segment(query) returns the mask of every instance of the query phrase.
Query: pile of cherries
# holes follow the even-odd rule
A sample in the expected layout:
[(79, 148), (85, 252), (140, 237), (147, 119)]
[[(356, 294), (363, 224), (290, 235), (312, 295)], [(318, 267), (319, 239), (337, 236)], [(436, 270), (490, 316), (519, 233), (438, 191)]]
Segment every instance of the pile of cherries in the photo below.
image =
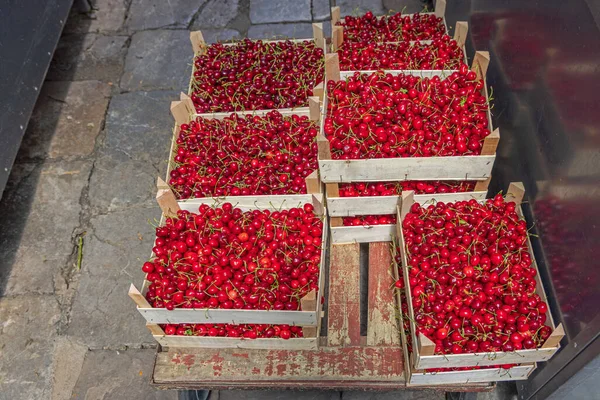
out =
[(204, 204), (200, 206), (197, 215), (181, 209), (175, 218), (167, 218), (165, 226), (157, 227), (153, 259), (143, 264), (142, 269), (150, 283), (146, 296), (152, 307), (170, 310), (177, 308), (206, 308), (262, 310), (301, 310), (300, 299), (310, 291), (318, 288), (322, 241), (323, 223), (315, 213), (313, 205), (308, 203), (298, 207), (279, 211), (257, 210), (244, 212), (230, 203), (214, 208)]
[[(453, 354), (504, 351), (539, 348), (550, 335), (553, 330), (545, 324), (548, 306), (536, 292), (536, 270), (527, 245), (527, 224), (517, 215), (515, 202), (506, 202), (500, 194), (482, 204), (474, 200), (449, 203), (439, 202), (428, 206), (412, 205), (402, 224), (407, 254), (411, 296), (417, 333), (422, 333), (434, 342), (436, 354)], [(396, 284), (396, 288), (403, 289), (406, 282), (401, 278)]]
[(343, 183), (339, 185), (339, 191), (340, 197), (386, 196), (400, 196), (403, 190), (413, 190), (417, 194), (450, 193), (468, 192), (474, 190), (475, 185), (475, 181), (401, 181), (399, 182), (367, 182)]
[(170, 324), (161, 326), (166, 335), (191, 336), (225, 337), (234, 338), (254, 339), (261, 338), (280, 338), (286, 340), (292, 338), (303, 338), (303, 333), (302, 328), (297, 326), (283, 325), (251, 324), (234, 325), (230, 324)]
[[(401, 182), (370, 182), (350, 183), (340, 184), (339, 189), (340, 197), (386, 196), (400, 196), (403, 190), (413, 190), (417, 194), (450, 193), (464, 192), (473, 191), (476, 182), (468, 181), (403, 181)], [(396, 215), (367, 215), (363, 216), (343, 217), (342, 221), (344, 226), (366, 226), (388, 224), (396, 224)]]
[(313, 87), (323, 81), (324, 73), (324, 50), (317, 47), (313, 41), (294, 42), (290, 41), (268, 42), (245, 39), (233, 45), (215, 44), (208, 46), (205, 53), (195, 56), (191, 98), (198, 113), (287, 108), (308, 106), (308, 97), (313, 95)]
[(348, 16), (336, 24), (344, 27), (344, 41), (363, 42), (389, 42), (404, 41), (427, 40), (435, 40), (447, 32), (442, 18), (437, 17), (433, 14), (425, 14), (417, 13), (410, 16), (399, 13), (380, 17), (376, 17), (370, 11), (359, 17)]
[[(448, 368), (433, 368), (425, 369), (425, 372), (432, 373), (442, 372), (457, 371), (467, 371), (483, 369), (488, 369), (501, 368), (505, 370), (508, 370), (518, 365), (519, 364), (500, 364), (502, 365), (482, 366), (456, 367)], [(405, 334), (405, 338), (407, 342), (407, 348), (410, 353), (413, 351), (412, 346), (412, 338), (410, 334), (410, 324), (409, 320), (408, 307), (406, 299), (406, 295), (403, 289), (400, 293), (403, 317), (403, 327)], [(400, 275), (403, 272), (399, 271)]]
[(316, 122), (310, 120), (305, 116), (282, 116), (278, 111), (271, 111), (264, 116), (240, 115), (234, 114), (221, 120), (198, 118), (188, 124), (183, 124), (176, 142), (176, 153), (173, 157), (175, 167), (171, 170), (169, 183), (179, 199), (208, 197), (250, 195), (303, 194), (307, 191), (305, 178), (317, 169), (317, 148), (316, 139), (318, 128)]
[(354, 42), (350, 41), (344, 42), (338, 52), (341, 71), (363, 70), (439, 70), (458, 69), (464, 58), (464, 53), (455, 40), (451, 39), (448, 35), (444, 35), (428, 44), (417, 42), (377, 43)]
[(488, 121), (488, 99), (481, 93), (485, 83), (463, 63), (460, 69), (443, 79), (438, 76), (427, 78), (401, 74), (395, 75), (376, 72), (369, 75), (356, 73), (344, 81), (327, 81), (328, 100), (327, 113), (324, 124), (324, 131), (329, 141), (333, 159), (372, 159), (376, 158), (480, 155), (485, 137), (491, 133)]

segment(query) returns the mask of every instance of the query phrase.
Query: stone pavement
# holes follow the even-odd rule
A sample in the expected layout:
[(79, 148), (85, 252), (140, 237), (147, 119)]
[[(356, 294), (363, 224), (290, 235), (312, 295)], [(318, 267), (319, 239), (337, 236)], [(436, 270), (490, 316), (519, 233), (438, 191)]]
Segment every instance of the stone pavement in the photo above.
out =
[[(156, 346), (126, 293), (130, 282), (142, 282), (141, 264), (150, 254), (153, 233), (152, 222), (161, 215), (154, 200), (156, 176), (164, 176), (173, 122), (168, 104), (187, 88), (192, 54), (188, 30), (201, 29), (208, 42), (242, 37), (265, 38), (276, 36), (311, 37), (311, 22), (329, 20), (329, 1), (321, 0), (93, 0), (90, 5), (84, 0), (77, 1), (56, 51), (0, 207), (0, 400), (37, 399), (177, 399), (177, 392), (157, 391), (148, 384)], [(382, 394), (347, 392), (224, 392), (213, 393), (211, 399), (281, 399), (289, 397), (301, 399), (344, 399), (441, 398), (440, 393), (412, 392)], [(421, 9), (421, 0), (338, 0), (344, 14), (370, 9), (380, 14), (390, 9), (412, 12)], [(82, 249), (82, 261), (78, 263), (78, 250)]]

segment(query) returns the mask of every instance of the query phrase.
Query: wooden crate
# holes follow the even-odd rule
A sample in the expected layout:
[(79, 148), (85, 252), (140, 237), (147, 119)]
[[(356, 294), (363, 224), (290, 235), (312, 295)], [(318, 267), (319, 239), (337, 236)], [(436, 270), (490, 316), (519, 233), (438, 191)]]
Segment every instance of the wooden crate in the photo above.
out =
[[(484, 181), (490, 177), (496, 156), (496, 151), (500, 138), (500, 133), (497, 127), (494, 131), (491, 117), (491, 113), (488, 107), (488, 123), (491, 134), (485, 138), (480, 155), (443, 157), (420, 157), (337, 160), (332, 159), (329, 141), (322, 130), (318, 139), (319, 149), (319, 172), (321, 180), (326, 183), (389, 181), (420, 180), (471, 180)], [(485, 80), (482, 94), (489, 99), (485, 77), (489, 63), (489, 53), (478, 51), (475, 55), (471, 69), (477, 73), (478, 78)], [(327, 80), (341, 80), (342, 76), (339, 70), (339, 58), (337, 54), (327, 54), (325, 67)], [(433, 76), (431, 71), (419, 71), (424, 76)], [(396, 75), (403, 73), (403, 71), (384, 71)], [(325, 96), (323, 109), (327, 112), (327, 96)], [(321, 125), (323, 129), (325, 116)]]
[[(396, 232), (396, 224), (387, 224), (367, 226), (343, 226), (343, 217), (374, 215), (395, 215), (397, 207), (401, 200), (401, 196), (376, 196), (354, 197), (339, 197), (339, 184), (326, 184), (326, 193), (327, 207), (330, 223), (331, 239), (333, 244), (357, 242), (361, 243), (391, 241)], [(482, 200), (487, 197), (487, 190), (490, 180), (477, 182), (474, 192), (435, 194), (423, 194), (414, 196), (414, 200), (420, 204), (435, 200), (447, 202), (475, 199)]]
[(228, 202), (244, 211), (258, 209), (263, 210), (267, 209), (271, 210), (290, 209), (306, 203), (312, 203), (315, 208), (315, 213), (323, 218), (323, 228), (320, 270), (318, 291), (313, 290), (300, 300), (303, 311), (270, 310), (206, 309), (186, 309), (180, 308), (172, 310), (151, 307), (145, 297), (150, 282), (144, 280), (141, 292), (132, 284), (128, 295), (135, 301), (138, 310), (149, 324), (211, 323), (240, 324), (285, 324), (306, 327), (319, 327), (322, 307), (321, 300), (323, 295), (326, 270), (325, 261), (325, 251), (328, 234), (328, 227), (326, 211), (323, 205), (323, 195), (311, 195), (267, 196), (246, 196), (198, 199), (179, 205), (177, 201), (166, 192), (162, 194), (162, 198), (158, 199), (164, 216), (174, 216), (179, 209), (195, 212), (201, 204), (216, 205)]
[[(208, 46), (203, 36), (201, 31), (192, 31), (190, 34), (190, 39), (194, 55), (192, 59), (192, 71), (188, 88), (188, 96), (192, 95), (194, 79), (194, 74), (196, 71), (195, 63), (194, 61), (196, 56), (205, 53)], [(323, 49), (324, 54), (327, 54), (326, 41), (324, 35), (323, 27), (322, 23), (313, 23), (313, 38), (301, 39), (279, 40), (260, 40), (263, 42), (268, 43), (287, 42), (285, 41), (298, 42), (302, 42), (308, 40), (314, 40), (316, 46)], [(313, 96), (317, 96), (322, 99), (324, 94), (325, 80), (324, 80), (313, 88)], [(223, 46), (232, 46), (236, 44), (236, 42), (229, 43), (224, 43)], [(300, 108), (307, 108), (305, 107), (297, 107)], [(291, 110), (289, 109), (281, 109), (284, 110)]]
[[(457, 43), (463, 53), (463, 63), (468, 64), (467, 55), (465, 45), (468, 33), (468, 22), (464, 21), (457, 21), (453, 38)], [(434, 70), (426, 70), (420, 69), (418, 70), (401, 70), (403, 74), (410, 75), (422, 76), (423, 73), (427, 73), (423, 76), (436, 76), (445, 77), (452, 73), (457, 71), (456, 69)], [(340, 48), (343, 42), (343, 35), (341, 26), (334, 27), (335, 33), (332, 39), (332, 53), (337, 53)], [(340, 68), (341, 77), (344, 78), (357, 72), (356, 70), (342, 71)], [(432, 40), (421, 40), (420, 44), (428, 45), (432, 43)], [(371, 73), (376, 72), (376, 70), (361, 70), (360, 73)], [(390, 44), (399, 43), (397, 42), (385, 42)]]
[[(169, 160), (165, 180), (159, 178), (157, 186), (159, 190), (169, 189), (170, 174), (175, 166), (174, 157), (177, 153), (177, 145), (176, 141), (180, 132), (180, 125), (187, 124), (199, 117), (207, 119), (217, 119), (221, 120), (234, 114), (241, 115), (249, 115), (264, 116), (273, 110), (261, 110), (234, 112), (196, 114), (194, 106), (191, 99), (183, 93), (180, 93), (180, 100), (171, 102), (170, 110), (175, 121), (169, 156)], [(308, 117), (311, 121), (316, 121), (320, 130), (322, 123), (321, 105), (319, 96), (311, 96), (309, 99), (309, 107), (293, 109), (283, 109), (275, 110), (284, 116), (290, 116), (295, 115)], [(308, 194), (313, 194), (322, 193), (322, 187), (318, 175), (318, 170), (316, 170), (305, 179)], [(178, 199), (177, 201), (182, 204), (193, 200), (193, 198), (188, 199)], [(261, 197), (261, 195), (257, 195), (254, 197)]]
[[(512, 352), (496, 352), (435, 355), (435, 344), (423, 334), (417, 335), (409, 281), (409, 274), (407, 256), (403, 237), (402, 221), (409, 212), (411, 206), (414, 202), (414, 192), (408, 191), (402, 194), (401, 203), (398, 207), (397, 214), (398, 221), (397, 228), (398, 247), (401, 253), (403, 274), (406, 290), (406, 295), (408, 306), (411, 339), (413, 346), (414, 367), (419, 370), (433, 368), (449, 368), (479, 366), (489, 366), (501, 364), (529, 364), (548, 360), (560, 349), (560, 342), (564, 335), (562, 324), (556, 326), (549, 309), (546, 314), (546, 323), (552, 328), (553, 332), (541, 348), (517, 350)], [(518, 214), (523, 217), (522, 211), (520, 206), (525, 192), (522, 183), (511, 183), (507, 192), (506, 198), (513, 201), (518, 205), (517, 210)], [(530, 241), (528, 238), (528, 246), (534, 268), (538, 272), (535, 277), (536, 281), (536, 292), (544, 302), (548, 301), (542, 284)]]
[[(536, 364), (527, 364), (517, 365), (509, 369), (497, 368), (475, 369), (468, 371), (454, 371), (428, 372), (414, 368), (414, 356), (408, 350), (406, 333), (404, 329), (404, 320), (402, 311), (402, 305), (400, 293), (396, 289), (396, 298), (400, 312), (399, 313), (400, 326), (406, 378), (407, 386), (426, 386), (452, 384), (462, 384), (480, 382), (493, 382), (500, 381), (521, 380), (527, 379), (532, 372), (536, 369)], [(398, 279), (398, 268), (394, 266), (392, 269), (395, 279)]]
[[(339, 6), (331, 7), (331, 15), (332, 37), (332, 49), (338, 50), (335, 46), (339, 47), (343, 41), (344, 34), (343, 31), (343, 26), (335, 25), (339, 22), (345, 20), (341, 16), (341, 10)], [(433, 14), (437, 17), (441, 18), (447, 34), (449, 32), (445, 17), (446, 4), (446, 0), (436, 0), (435, 12), (429, 12), (419, 13), (422, 15), (426, 15)], [(403, 17), (406, 16), (412, 17), (415, 14), (404, 14)], [(378, 19), (384, 18), (387, 16), (379, 16)]]

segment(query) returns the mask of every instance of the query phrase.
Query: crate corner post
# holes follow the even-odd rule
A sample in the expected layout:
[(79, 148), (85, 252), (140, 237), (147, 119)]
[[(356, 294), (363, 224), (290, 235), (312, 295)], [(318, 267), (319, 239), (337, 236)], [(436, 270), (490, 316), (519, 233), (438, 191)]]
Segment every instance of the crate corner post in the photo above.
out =
[(201, 31), (193, 31), (191, 32), (190, 33), (190, 39), (195, 56), (196, 55), (205, 53), (207, 45), (205, 40)]
[(486, 76), (487, 70), (489, 66), (490, 62), (490, 55), (488, 51), (476, 51), (474, 56), (472, 65), (471, 70), (477, 74), (477, 79), (484, 79)]
[(324, 35), (323, 24), (321, 23), (313, 23), (312, 26), (313, 32), (313, 36), (315, 41), (315, 45), (320, 48), (323, 49), (325, 48), (325, 39)]
[(434, 12), (435, 16), (439, 18), (443, 18), (445, 16), (446, 6), (447, 5), (446, 0), (437, 0), (435, 6), (435, 10)]
[(160, 207), (163, 213), (167, 217), (172, 217), (176, 216), (178, 211), (181, 209), (179, 205), (176, 197), (174, 193), (167, 183), (163, 179), (159, 177), (157, 180), (157, 189), (156, 200)]
[(132, 283), (128, 291), (128, 295), (136, 304), (138, 308), (152, 308), (146, 299), (133, 283)]
[(339, 56), (336, 51), (336, 53), (329, 53), (325, 55), (325, 72), (326, 80), (340, 81), (341, 77), (340, 76), (340, 69)]
[(466, 21), (457, 21), (456, 24), (454, 35), (453, 39), (457, 42), (458, 46), (462, 48), (466, 45), (466, 42), (468, 34), (468, 22)]

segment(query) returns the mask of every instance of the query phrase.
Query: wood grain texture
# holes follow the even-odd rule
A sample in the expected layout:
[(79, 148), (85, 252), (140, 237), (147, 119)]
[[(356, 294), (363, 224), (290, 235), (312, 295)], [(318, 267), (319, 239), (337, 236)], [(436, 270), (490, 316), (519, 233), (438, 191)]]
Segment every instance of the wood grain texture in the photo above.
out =
[(230, 382), (241, 381), (245, 384), (249, 381), (262, 382), (271, 385), (277, 381), (297, 382), (356, 381), (368, 382), (387, 381), (399, 387), (404, 385), (402, 374), (401, 351), (399, 347), (369, 347), (349, 346), (344, 348), (334, 347), (323, 347), (316, 351), (302, 350), (249, 350), (237, 351), (214, 349), (195, 350), (189, 349), (158, 353), (154, 371), (154, 381), (158, 383), (196, 381), (216, 383), (220, 381)]
[(326, 183), (382, 181), (429, 180), (484, 180), (490, 177), (496, 156), (488, 156), (425, 157), (421, 158), (399, 158), (377, 159), (335, 160), (319, 159), (319, 168), (322, 181)]
[(340, 81), (340, 70), (339, 57), (337, 53), (330, 53), (325, 55), (325, 71), (326, 81), (332, 80), (335, 81)]
[(351, 346), (360, 344), (360, 266), (359, 261), (360, 249), (358, 244), (350, 244), (346, 245), (330, 245), (330, 277), (328, 311), (328, 346)]
[(206, 44), (205, 40), (201, 31), (194, 31), (190, 32), (190, 39), (194, 53), (195, 55), (202, 54), (206, 51)]
[(394, 345), (400, 345), (400, 335), (396, 317), (396, 310), (394, 294), (392, 289), (394, 282), (391, 272), (391, 267), (392, 261), (389, 243), (371, 243), (369, 246), (369, 262), (368, 271), (369, 275), (368, 284), (368, 299), (367, 346)]
[(185, 309), (181, 308), (173, 310), (168, 310), (164, 308), (144, 308), (138, 307), (138, 310), (148, 323), (159, 324), (202, 323), (249, 324), (285, 324), (301, 326), (317, 326), (317, 311), (244, 310), (224, 309)]
[(457, 21), (455, 30), (454, 35), (454, 39), (457, 42), (458, 46), (462, 48), (465, 44), (467, 39), (468, 31), (468, 22), (464, 21)]

